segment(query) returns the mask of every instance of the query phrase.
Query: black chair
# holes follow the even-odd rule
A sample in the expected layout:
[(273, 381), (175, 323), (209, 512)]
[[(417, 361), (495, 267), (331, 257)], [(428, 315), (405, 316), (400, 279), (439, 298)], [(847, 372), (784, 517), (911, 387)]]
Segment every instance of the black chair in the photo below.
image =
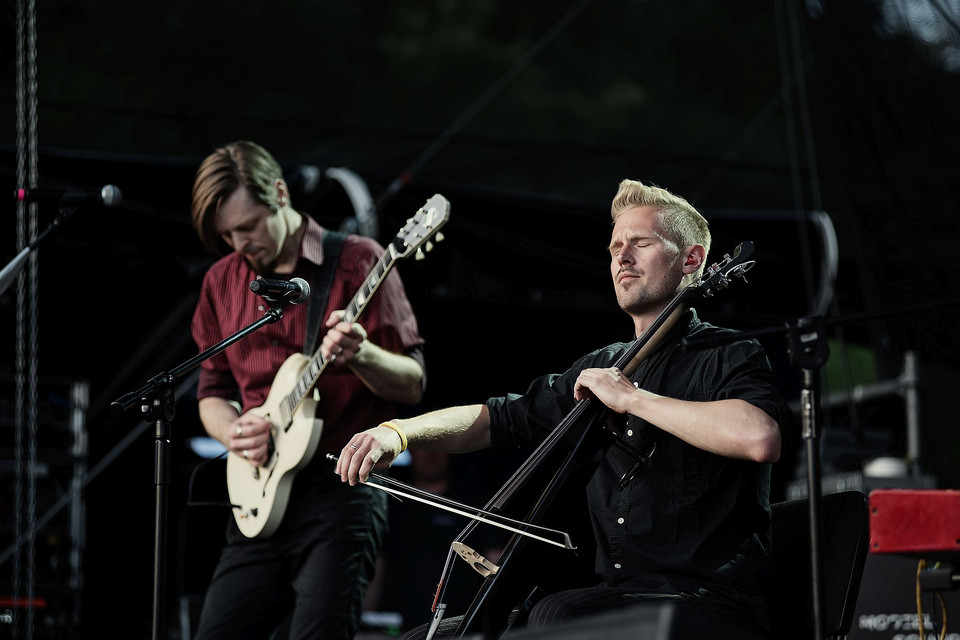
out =
[[(867, 496), (859, 491), (849, 491), (821, 496), (823, 604), (824, 637), (829, 638), (844, 638), (850, 630), (869, 544), (869, 517)], [(808, 500), (802, 499), (772, 504), (772, 533), (771, 546), (774, 589), (772, 610), (774, 637), (780, 640), (811, 640), (816, 637), (814, 626)]]

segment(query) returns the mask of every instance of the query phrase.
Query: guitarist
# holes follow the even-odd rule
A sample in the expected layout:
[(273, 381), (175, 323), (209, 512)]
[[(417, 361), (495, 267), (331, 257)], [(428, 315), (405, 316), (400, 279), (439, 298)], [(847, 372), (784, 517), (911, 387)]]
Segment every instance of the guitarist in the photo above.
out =
[[(311, 463), (296, 474), (286, 511), (277, 531), (267, 537), (244, 538), (231, 517), (221, 555), (205, 597), (196, 638), (268, 638), (281, 623), (289, 628), (289, 638), (350, 639), (358, 628), (362, 604), (383, 538), (387, 514), (384, 494), (373, 490), (353, 492), (331, 473), (323, 453), (340, 451), (359, 428), (394, 416), (401, 406), (419, 403), (425, 380), (418, 325), (399, 275), (393, 270), (372, 297), (360, 324), (343, 322), (337, 310), (344, 309), (385, 250), (375, 240), (350, 234), (343, 240), (333, 274), (317, 347), (331, 364), (317, 382), (320, 395), (317, 417), (323, 420), (322, 438)], [(192, 323), (193, 338), (202, 351), (262, 317), (267, 302), (250, 292), (249, 285), (257, 276), (289, 280), (295, 276), (314, 283), (315, 271), (324, 267), (324, 228), (295, 209), (279, 165), (268, 151), (251, 141), (237, 141), (217, 149), (200, 164), (193, 187), (192, 222), (206, 248), (222, 256), (206, 273)], [(280, 365), (292, 354), (305, 349), (309, 304), (286, 305), (282, 320), (264, 327), (203, 363), (197, 391), (200, 419), (207, 432), (255, 468), (268, 460), (270, 422), (249, 410), (262, 406)]]
[[(530, 611), (528, 625), (559, 624), (579, 616), (650, 603), (675, 602), (683, 630), (677, 637), (763, 638), (769, 635), (768, 613), (770, 521), (769, 500), (771, 465), (780, 457), (782, 444), (792, 439), (790, 411), (778, 392), (767, 358), (759, 343), (751, 339), (698, 351), (679, 348), (683, 336), (707, 336), (730, 332), (700, 321), (692, 308), (681, 315), (653, 351), (629, 377), (613, 366), (628, 349), (630, 343), (614, 343), (584, 356), (564, 373), (535, 379), (524, 394), (489, 399), (483, 404), (444, 409), (359, 432), (341, 451), (336, 469), (351, 486), (367, 480), (373, 469), (385, 467), (400, 451), (394, 429), (401, 429), (410, 447), (461, 452), (491, 447), (502, 450), (542, 441), (574, 408), (577, 401), (590, 396), (624, 419), (623, 438), (642, 458), (611, 446), (585, 490), (597, 549), (595, 567), (600, 583), (546, 595)], [(624, 179), (612, 203), (613, 230), (609, 247), (611, 276), (618, 303), (631, 319), (633, 335), (638, 337), (703, 270), (710, 245), (708, 222), (685, 200), (659, 188)], [(448, 634), (456, 626), (440, 624), (438, 635)], [(409, 637), (423, 637), (424, 628), (412, 631)], [(571, 501), (575, 496), (559, 496), (558, 502)], [(638, 470), (637, 458), (646, 460)]]

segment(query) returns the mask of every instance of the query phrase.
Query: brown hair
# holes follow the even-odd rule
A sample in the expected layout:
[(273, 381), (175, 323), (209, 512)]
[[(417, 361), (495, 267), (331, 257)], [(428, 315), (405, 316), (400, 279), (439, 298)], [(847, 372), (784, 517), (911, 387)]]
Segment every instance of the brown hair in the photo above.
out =
[(276, 181), (283, 178), (281, 166), (268, 151), (256, 143), (242, 140), (233, 142), (217, 149), (203, 160), (198, 169), (193, 187), (191, 216), (194, 228), (206, 248), (216, 254), (226, 253), (227, 248), (214, 229), (214, 217), (221, 203), (240, 187), (246, 188), (252, 196), (258, 199), (272, 210), (277, 211)]

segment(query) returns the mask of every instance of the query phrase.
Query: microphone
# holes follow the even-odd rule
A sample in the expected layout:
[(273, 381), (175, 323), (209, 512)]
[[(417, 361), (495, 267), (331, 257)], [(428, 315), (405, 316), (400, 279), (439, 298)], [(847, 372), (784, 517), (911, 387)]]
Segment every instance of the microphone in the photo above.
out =
[(284, 301), (293, 304), (300, 304), (310, 299), (311, 290), (309, 285), (303, 278), (293, 278), (289, 281), (258, 278), (250, 283), (250, 290), (256, 294), (272, 302)]
[(115, 207), (119, 205), (122, 199), (121, 189), (114, 185), (106, 185), (98, 189), (60, 189), (48, 190), (19, 188), (14, 191), (14, 200), (26, 202), (57, 202), (62, 205), (69, 204), (79, 205), (89, 202), (95, 202), (106, 207)]

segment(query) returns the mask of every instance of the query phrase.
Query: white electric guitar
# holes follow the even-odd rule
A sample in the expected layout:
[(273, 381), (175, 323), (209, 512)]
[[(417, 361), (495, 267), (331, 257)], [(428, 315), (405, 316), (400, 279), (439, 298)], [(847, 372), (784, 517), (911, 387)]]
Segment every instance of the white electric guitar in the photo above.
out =
[[(234, 452), (229, 452), (227, 460), (227, 485), (234, 516), (240, 531), (247, 537), (268, 537), (275, 532), (284, 514), (295, 474), (309, 463), (317, 448), (322, 432), (322, 420), (314, 418), (318, 400), (315, 385), (331, 360), (324, 359), (318, 347), (312, 357), (299, 353), (293, 354), (282, 364), (275, 377), (267, 398), (262, 406), (251, 411), (272, 422), (272, 450), (266, 463), (258, 468)], [(441, 194), (431, 197), (404, 226), (389, 245), (345, 310), (344, 321), (353, 322), (360, 314), (398, 259), (417, 253), (418, 258), (432, 248), (431, 238), (443, 240), (438, 231), (448, 220), (450, 204)]]

